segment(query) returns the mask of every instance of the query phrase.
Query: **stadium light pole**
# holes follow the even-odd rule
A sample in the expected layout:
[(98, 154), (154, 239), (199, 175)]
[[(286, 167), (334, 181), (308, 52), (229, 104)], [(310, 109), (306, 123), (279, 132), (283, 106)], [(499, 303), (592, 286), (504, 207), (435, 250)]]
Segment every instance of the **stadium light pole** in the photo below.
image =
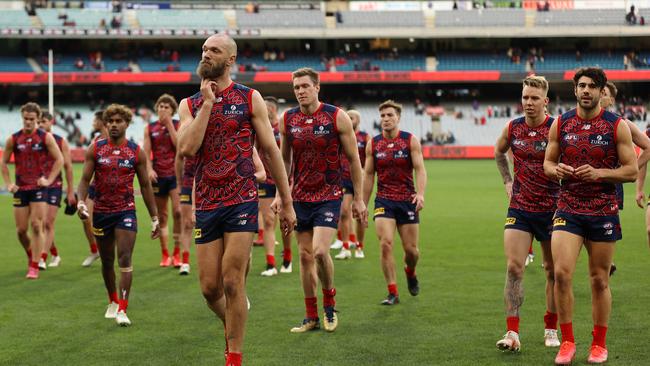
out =
[(53, 50), (49, 48), (48, 53), (48, 105), (49, 113), (53, 115), (54, 115), (53, 104)]

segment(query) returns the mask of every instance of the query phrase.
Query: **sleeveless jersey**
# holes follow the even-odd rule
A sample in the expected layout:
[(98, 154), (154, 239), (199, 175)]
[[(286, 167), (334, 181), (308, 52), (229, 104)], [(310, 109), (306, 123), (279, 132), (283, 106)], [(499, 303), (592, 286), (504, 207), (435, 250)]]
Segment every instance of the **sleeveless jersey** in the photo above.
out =
[[(560, 162), (576, 168), (583, 165), (588, 164), (597, 169), (614, 169), (618, 167), (619, 163), (616, 145), (616, 131), (618, 124), (621, 120), (619, 116), (603, 110), (599, 115), (590, 120), (582, 120), (574, 109), (565, 113), (558, 118), (558, 137), (560, 144)], [(569, 213), (592, 216), (599, 216), (614, 215), (618, 213), (615, 184), (603, 182), (588, 182), (569, 178), (562, 181), (557, 210)]]
[(413, 167), (410, 147), (411, 143), (412, 134), (404, 131), (399, 131), (397, 136), (393, 139), (385, 138), (382, 134), (375, 136), (371, 142), (372, 154), (377, 174), (377, 197), (395, 201), (411, 201), (416, 193), (413, 181)]
[(311, 115), (303, 114), (298, 106), (285, 112), (284, 119), (285, 132), (292, 151), (293, 159), (292, 169), (293, 181), (292, 196), (295, 202), (318, 202), (341, 199), (342, 195), (341, 182), (341, 147), (336, 123), (336, 119), (340, 109), (332, 105), (321, 103), (317, 110)]
[[(55, 159), (51, 157), (50, 153), (46, 154), (42, 163), (43, 164), (44, 176), (48, 177), (53, 167)], [(48, 188), (61, 188), (63, 182), (61, 173), (60, 172), (54, 181)], [(52, 134), (59, 149), (62, 153), (62, 142), (63, 140), (61, 136), (52, 133)], [(64, 170), (62, 166), (61, 172)]]
[(366, 150), (367, 140), (368, 135), (366, 132), (362, 131), (356, 131), (355, 134), (357, 142), (357, 146), (359, 154), (361, 164), (362, 168), (365, 167), (366, 154)]
[(351, 179), (350, 164), (342, 148), (341, 151), (341, 158), (340, 156), (341, 162), (341, 179), (344, 181), (350, 181)]
[[(212, 210), (228, 206), (257, 201), (257, 186), (254, 175), (255, 170), (253, 160), (253, 145), (255, 138), (255, 132), (251, 121), (252, 115), (252, 95), (254, 90), (241, 84), (234, 83), (216, 95), (202, 144), (196, 154), (195, 192), (196, 210)], [(191, 113), (194, 118), (203, 104), (203, 98), (200, 92), (186, 99)]]
[(36, 129), (30, 134), (26, 134), (22, 129), (12, 135), (13, 145), (13, 151), (15, 163), (15, 184), (19, 187), (19, 191), (34, 190), (42, 188), (37, 183), (38, 179), (45, 175), (42, 162), (49, 154), (46, 144), (46, 140), (47, 132), (41, 129)]
[(543, 165), (548, 139), (549, 130), (555, 118), (547, 116), (545, 122), (534, 128), (526, 124), (525, 116), (510, 121), (508, 133), (508, 144), (513, 154), (514, 162), (514, 179), (512, 187), (512, 196), (509, 207), (530, 212), (555, 212), (560, 187), (558, 183), (548, 178), (544, 173)]
[(125, 211), (135, 210), (133, 187), (133, 182), (136, 171), (136, 165), (140, 148), (136, 143), (126, 140), (122, 145), (118, 146), (113, 145), (108, 139), (102, 139), (95, 142), (93, 147), (95, 166), (94, 180), (95, 188), (94, 211), (104, 213), (113, 213)]
[[(153, 168), (159, 177), (171, 177), (175, 175), (174, 164), (176, 153), (176, 148), (172, 142), (169, 132), (165, 126), (159, 121), (149, 124), (149, 135), (151, 143), (151, 147), (153, 158)], [(171, 120), (175, 130), (178, 130), (179, 121), (175, 120)]]
[[(266, 179), (263, 184), (269, 184), (274, 185), (275, 181), (271, 175), (269, 167), (270, 167), (270, 161), (268, 156), (261, 147), (259, 150), (259, 155), (264, 167), (266, 175)], [(279, 127), (277, 123), (272, 126), (273, 132), (276, 142), (277, 146), (280, 147), (281, 139)]]
[(194, 157), (185, 157), (183, 164), (183, 174), (181, 184), (182, 187), (193, 187), (196, 169), (196, 163), (197, 159), (195, 155)]

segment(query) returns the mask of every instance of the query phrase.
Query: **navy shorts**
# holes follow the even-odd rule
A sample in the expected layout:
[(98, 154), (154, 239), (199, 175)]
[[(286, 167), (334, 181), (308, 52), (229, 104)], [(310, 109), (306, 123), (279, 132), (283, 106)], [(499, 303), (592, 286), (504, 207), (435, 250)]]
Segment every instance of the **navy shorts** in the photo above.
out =
[(344, 194), (347, 194), (354, 195), (354, 190), (352, 181), (345, 179), (347, 180), (342, 180), (342, 189)]
[(195, 244), (202, 244), (223, 238), (225, 232), (257, 232), (258, 228), (258, 201), (253, 201), (211, 210), (196, 211), (196, 225), (194, 231)]
[(276, 194), (276, 186), (272, 184), (259, 183), (258, 194), (259, 199), (266, 198), (275, 198)]
[(153, 192), (155, 196), (165, 196), (169, 195), (169, 192), (177, 188), (177, 181), (175, 175), (170, 177), (158, 177), (156, 182), (152, 182)]
[(93, 217), (92, 221), (93, 227), (93, 234), (97, 237), (104, 237), (113, 233), (116, 228), (118, 229), (137, 232), (137, 218), (134, 210), (129, 210), (115, 213), (105, 213), (93, 212)]
[(396, 201), (380, 198), (375, 198), (375, 206), (373, 219), (382, 218), (388, 218), (396, 220), (396, 225), (409, 224), (415, 224), (419, 223), (419, 214), (415, 211), (416, 205), (408, 201)]
[(557, 211), (553, 221), (553, 231), (566, 231), (585, 238), (592, 241), (616, 241), (622, 239), (622, 232), (618, 215), (602, 216), (594, 216), (580, 215)]
[(94, 185), (89, 185), (88, 190), (87, 198), (93, 200), (95, 199), (96, 195), (95, 185), (93, 184)]
[(294, 202), (293, 204), (297, 220), (296, 232), (300, 232), (312, 230), (315, 227), (328, 227), (336, 229), (337, 228), (340, 215), (341, 200), (329, 200), (331, 201), (315, 202)]
[(47, 202), (47, 197), (48, 188), (41, 188), (43, 189), (27, 190), (20, 190), (13, 194), (13, 207), (24, 207), (29, 206), (29, 202)]
[(185, 187), (181, 187), (180, 196), (180, 204), (192, 205), (192, 187), (188, 187), (184, 186)]
[(619, 210), (623, 210), (624, 206), (624, 193), (623, 184), (621, 183), (617, 183), (616, 185), (615, 183), (616, 191), (616, 197)]
[(553, 222), (554, 212), (530, 212), (509, 207), (504, 229), (514, 229), (524, 231), (533, 234), (534, 238), (540, 242), (550, 240), (553, 228)]
[(57, 188), (49, 187), (47, 193), (47, 203), (52, 206), (61, 207), (62, 193), (62, 188), (60, 187), (55, 187)]

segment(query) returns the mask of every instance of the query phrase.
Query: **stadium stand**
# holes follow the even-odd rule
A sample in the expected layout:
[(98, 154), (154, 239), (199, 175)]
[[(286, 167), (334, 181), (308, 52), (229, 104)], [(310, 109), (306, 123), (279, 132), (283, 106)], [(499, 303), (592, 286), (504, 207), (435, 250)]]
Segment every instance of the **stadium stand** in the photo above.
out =
[[(112, 12), (108, 10), (86, 9), (77, 9), (72, 8), (68, 9), (37, 9), (37, 15), (46, 29), (47, 28), (61, 28), (72, 27), (79, 28), (96, 29), (100, 28), (100, 23), (104, 20), (105, 26), (110, 27), (110, 23), (114, 16), (120, 16), (120, 14)], [(128, 25), (123, 21), (121, 27), (128, 27)], [(64, 25), (64, 21), (70, 24), (75, 24), (68, 26)], [(62, 14), (68, 17), (65, 19), (61, 18)]]
[(0, 27), (32, 27), (32, 22), (30, 18), (24, 10), (9, 10), (3, 9), (0, 13)]
[(163, 9), (161, 10), (137, 10), (136, 13), (138, 22), (141, 28), (162, 29), (228, 29), (228, 24), (223, 11), (217, 10), (208, 10), (190, 9), (173, 10)]
[(337, 24), (337, 27), (344, 28), (358, 28), (373, 27), (377, 28), (396, 27), (415, 27), (419, 28), (425, 25), (423, 14), (421, 11), (345, 11), (341, 12), (342, 18), (342, 23)]
[(435, 26), (439, 27), (523, 27), (525, 24), (525, 10), (521, 9), (477, 9), (479, 10), (461, 11), (437, 11), (435, 14)]
[(536, 13), (535, 26), (556, 26), (591, 25), (596, 25), (600, 26), (607, 25), (625, 25), (625, 10), (619, 9), (581, 9), (580, 11), (572, 10), (556, 10)]
[(31, 67), (27, 62), (27, 59), (23, 57), (13, 56), (2, 56), (0, 59), (0, 72), (31, 72), (33, 71)]
[(284, 9), (282, 10), (263, 10), (258, 13), (251, 13), (241, 10), (236, 11), (237, 24), (239, 28), (280, 28), (284, 27), (291, 28), (325, 28), (325, 18), (324, 13), (319, 10)]

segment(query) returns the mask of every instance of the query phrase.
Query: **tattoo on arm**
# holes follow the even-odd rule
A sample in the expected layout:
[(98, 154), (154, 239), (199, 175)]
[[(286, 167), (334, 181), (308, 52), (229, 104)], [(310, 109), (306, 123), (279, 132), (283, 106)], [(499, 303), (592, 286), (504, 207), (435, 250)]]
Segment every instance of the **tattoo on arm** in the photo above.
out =
[(498, 169), (503, 179), (503, 182), (506, 183), (512, 181), (512, 178), (509, 167), (507, 155), (505, 154), (498, 154), (498, 152), (495, 156), (495, 160), (497, 164)]

